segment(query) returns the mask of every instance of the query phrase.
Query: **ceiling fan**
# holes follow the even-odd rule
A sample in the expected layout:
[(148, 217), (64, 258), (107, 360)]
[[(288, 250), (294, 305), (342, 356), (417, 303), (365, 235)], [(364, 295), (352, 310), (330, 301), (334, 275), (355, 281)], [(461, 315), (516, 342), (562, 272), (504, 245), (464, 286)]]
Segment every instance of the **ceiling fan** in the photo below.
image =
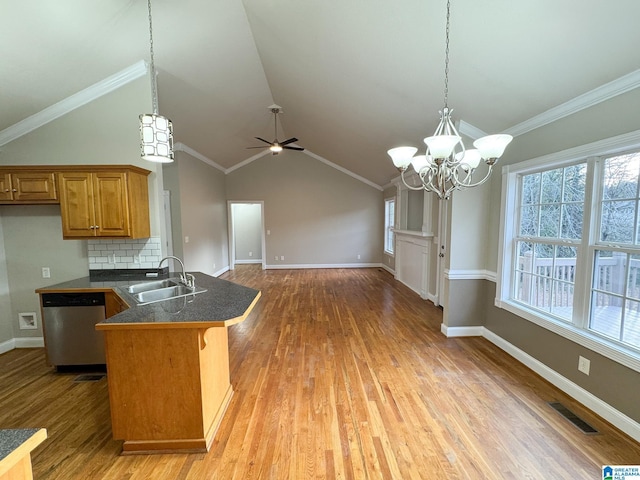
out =
[(277, 155), (284, 149), (301, 151), (305, 148), (294, 146), (290, 146), (291, 143), (298, 141), (298, 138), (293, 137), (281, 142), (278, 141), (277, 120), (277, 115), (283, 112), (279, 105), (273, 105), (268, 107), (274, 116), (274, 129), (275, 131), (274, 140), (270, 142), (260, 137), (253, 137), (269, 145), (267, 146), (259, 146), (247, 147), (248, 149), (267, 148), (271, 151), (273, 155)]

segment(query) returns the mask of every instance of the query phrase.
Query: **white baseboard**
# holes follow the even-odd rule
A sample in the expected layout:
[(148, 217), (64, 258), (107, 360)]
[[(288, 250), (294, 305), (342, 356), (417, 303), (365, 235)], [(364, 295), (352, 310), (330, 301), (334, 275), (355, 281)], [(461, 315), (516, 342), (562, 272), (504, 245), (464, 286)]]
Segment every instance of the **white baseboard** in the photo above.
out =
[(230, 270), (228, 264), (227, 266), (221, 269), (213, 274), (214, 277), (218, 277), (224, 273)]
[(453, 327), (449, 327), (442, 323), (441, 326), (441, 332), (447, 337), (458, 337), (479, 336), (483, 336), (485, 328), (481, 326), (471, 326)]
[(380, 264), (379, 266), (386, 271), (391, 274), (395, 276), (395, 270), (390, 268), (390, 267), (384, 264)]
[(482, 336), (528, 367), (554, 385), (563, 391), (637, 441), (640, 441), (640, 424), (594, 395), (558, 373), (541, 362), (484, 327), (475, 327), (483, 330)]
[(14, 338), (15, 342), (16, 348), (44, 348), (44, 341), (43, 337), (23, 337), (21, 338)]
[(2, 354), (14, 349), (15, 348), (15, 339), (11, 339), (0, 343), (0, 354)]
[(265, 269), (329, 269), (352, 268), (368, 268), (383, 267), (382, 263), (355, 263), (351, 264), (303, 264), (273, 265), (267, 264)]
[(44, 347), (44, 341), (43, 337), (23, 337), (21, 338), (14, 338), (1, 343), (0, 344), (0, 355), (16, 348), (40, 348)]
[(251, 259), (247, 260), (235, 260), (234, 264), (260, 264), (262, 263), (262, 259)]

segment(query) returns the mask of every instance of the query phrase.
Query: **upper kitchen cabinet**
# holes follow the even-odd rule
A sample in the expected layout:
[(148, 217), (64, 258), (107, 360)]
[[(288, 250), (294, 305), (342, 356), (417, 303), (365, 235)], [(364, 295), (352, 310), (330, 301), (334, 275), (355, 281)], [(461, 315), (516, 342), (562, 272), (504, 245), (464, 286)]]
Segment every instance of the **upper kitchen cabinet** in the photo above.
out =
[(18, 170), (4, 167), (0, 169), (0, 204), (36, 204), (59, 203), (55, 183), (55, 174), (49, 166), (47, 170), (43, 170), (37, 167), (27, 167), (23, 170)]
[(141, 168), (124, 165), (120, 166), (96, 166), (84, 167), (71, 171), (58, 172), (58, 192), (60, 199), (63, 235), (64, 239), (74, 239), (104, 237), (111, 238), (148, 238), (150, 233), (148, 185), (147, 177), (150, 172)]

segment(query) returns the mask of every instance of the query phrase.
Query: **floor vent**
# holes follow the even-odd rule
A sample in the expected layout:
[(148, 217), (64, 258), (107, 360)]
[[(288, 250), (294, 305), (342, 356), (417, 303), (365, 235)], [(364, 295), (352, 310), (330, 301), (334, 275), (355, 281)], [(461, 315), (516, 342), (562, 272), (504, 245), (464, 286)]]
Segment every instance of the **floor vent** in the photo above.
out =
[(562, 404), (559, 402), (548, 402), (549, 405), (564, 417), (580, 429), (583, 433), (588, 434), (596, 434), (599, 432), (597, 430), (575, 414)]
[(74, 382), (93, 382), (98, 381), (105, 377), (105, 373), (99, 373), (97, 374), (85, 374), (77, 376), (74, 380)]

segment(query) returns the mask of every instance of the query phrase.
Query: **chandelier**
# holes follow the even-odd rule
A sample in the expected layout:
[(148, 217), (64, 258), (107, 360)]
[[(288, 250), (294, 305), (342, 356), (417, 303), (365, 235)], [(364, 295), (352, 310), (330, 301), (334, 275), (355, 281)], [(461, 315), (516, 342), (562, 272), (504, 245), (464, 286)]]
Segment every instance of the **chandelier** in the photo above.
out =
[[(449, 41), (450, 19), (450, 0), (447, 3), (446, 26), (445, 70), (444, 95), (444, 107), (440, 112), (440, 122), (433, 135), (423, 140), (427, 147), (425, 155), (415, 155), (418, 149), (410, 146), (404, 146), (391, 149), (387, 151), (395, 166), (400, 169), (403, 183), (411, 190), (424, 190), (436, 193), (440, 199), (449, 199), (452, 191), (478, 186), (486, 182), (491, 175), (493, 167), (513, 137), (505, 134), (489, 135), (478, 139), (473, 143), (474, 149), (465, 149), (463, 142), (451, 119), (452, 110), (448, 106)], [(421, 185), (408, 185), (404, 175), (410, 164), (421, 180)], [(488, 166), (487, 170), (482, 178), (478, 180), (474, 175), (481, 160)]]
[(141, 157), (146, 160), (159, 163), (168, 163), (173, 162), (174, 157), (173, 146), (173, 129), (171, 121), (167, 118), (158, 114), (158, 101), (156, 75), (154, 60), (151, 5), (151, 0), (148, 0), (148, 13), (150, 45), (150, 70), (153, 108), (153, 113), (149, 114), (143, 114), (139, 115), (140, 123)]

